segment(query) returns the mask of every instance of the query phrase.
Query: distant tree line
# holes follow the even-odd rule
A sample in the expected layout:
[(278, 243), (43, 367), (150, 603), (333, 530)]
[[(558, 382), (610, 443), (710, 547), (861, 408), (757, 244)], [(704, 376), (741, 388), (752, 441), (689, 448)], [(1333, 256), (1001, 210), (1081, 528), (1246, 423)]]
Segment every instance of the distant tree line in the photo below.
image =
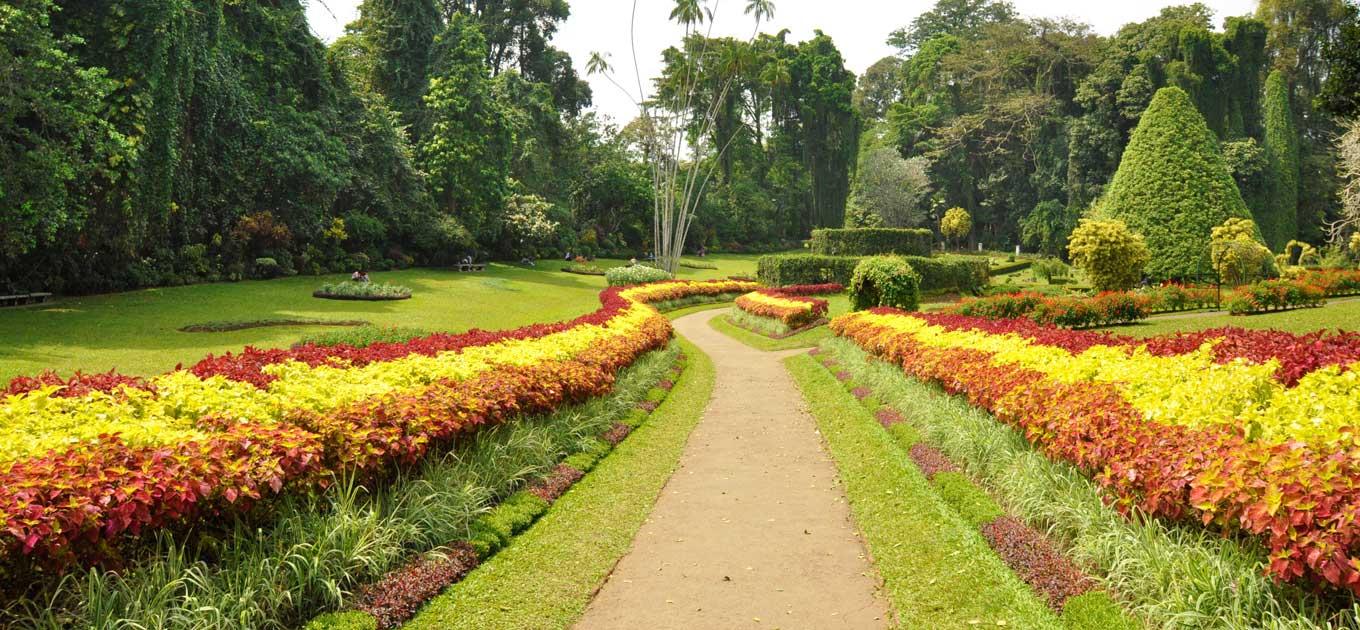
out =
[[(652, 188), (646, 163), (647, 131), (626, 120), (621, 129), (589, 112), (592, 92), (551, 38), (570, 12), (566, 0), (365, 0), (343, 36), (327, 47), (310, 32), (301, 1), (239, 2), (224, 0), (15, 0), (0, 6), (0, 64), (7, 87), (0, 96), (0, 290), (91, 292), (238, 278), (451, 262), (464, 256), (510, 258), (561, 253), (635, 255), (650, 248)], [(793, 45), (780, 33), (740, 47), (721, 42), (705, 54), (686, 41), (665, 54), (704, 54), (705, 73), (741, 75), (714, 141), (732, 144), (721, 175), (706, 191), (691, 246), (773, 247), (821, 225), (840, 225), (858, 140), (858, 116), (850, 103), (855, 83), (828, 36)]]
[[(937, 227), (945, 208), (964, 207), (975, 220), (972, 238), (1002, 249), (1018, 244), (1053, 255), (1063, 254), (1071, 230), (1105, 195), (1133, 131), (1159, 88), (1180, 87), (1206, 122), (1247, 207), (1269, 245), (1279, 252), (1294, 238), (1317, 243), (1333, 237), (1326, 228), (1344, 215), (1335, 141), (1346, 120), (1360, 112), (1360, 24), (1355, 3), (1349, 0), (1261, 0), (1255, 15), (1227, 17), (1218, 30), (1204, 4), (1167, 7), (1150, 20), (1127, 25), (1110, 38), (1094, 34), (1087, 25), (1066, 20), (1021, 17), (1009, 2), (994, 0), (941, 0), (889, 39), (900, 51), (874, 64), (860, 77), (854, 99), (865, 126), (850, 213), (859, 222), (915, 217), (909, 224)], [(891, 215), (865, 218), (864, 209), (884, 207), (882, 190), (925, 190)], [(905, 162), (924, 160), (915, 170), (883, 157), (881, 148), (891, 148)], [(882, 186), (883, 172), (901, 183), (894, 188)]]

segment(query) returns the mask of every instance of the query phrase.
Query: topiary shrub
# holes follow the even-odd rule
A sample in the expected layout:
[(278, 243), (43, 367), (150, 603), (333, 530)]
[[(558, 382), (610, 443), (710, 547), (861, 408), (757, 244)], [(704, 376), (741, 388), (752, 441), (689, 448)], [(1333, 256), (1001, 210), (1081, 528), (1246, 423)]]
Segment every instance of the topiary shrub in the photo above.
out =
[(639, 264), (626, 267), (617, 267), (606, 270), (605, 274), (608, 285), (613, 286), (624, 286), (640, 284), (670, 279), (671, 275), (663, 270)]
[(1141, 236), (1132, 232), (1122, 221), (1103, 221), (1083, 219), (1073, 232), (1068, 246), (1070, 258), (1075, 266), (1085, 272), (1094, 287), (1104, 291), (1124, 290), (1134, 286), (1141, 278), (1150, 257), (1147, 245)]
[(1267, 78), (1262, 104), (1265, 134), (1263, 147), (1268, 166), (1267, 175), (1267, 202), (1265, 207), (1257, 209), (1261, 231), (1272, 248), (1280, 249), (1298, 234), (1299, 180), (1300, 176), (1299, 137), (1294, 124), (1294, 115), (1291, 105), (1291, 91), (1287, 80), (1279, 70), (1274, 70)]
[(888, 306), (910, 311), (919, 307), (921, 276), (901, 257), (871, 257), (864, 259), (857, 264), (850, 285), (851, 302), (855, 311), (880, 306)]
[(1211, 260), (1217, 273), (1225, 283), (1235, 286), (1260, 280), (1274, 273), (1275, 267), (1270, 250), (1256, 240), (1258, 229), (1252, 220), (1238, 218), (1232, 218), (1211, 231)]
[(812, 230), (810, 247), (814, 254), (827, 255), (859, 256), (872, 255), (905, 255), (926, 256), (930, 254), (934, 234), (927, 229), (891, 228), (872, 227), (874, 228), (823, 229)]
[(1146, 246), (1151, 251), (1146, 271), (1155, 278), (1194, 278), (1210, 270), (1209, 250), (1211, 229), (1231, 218), (1252, 218), (1220, 152), (1216, 138), (1187, 94), (1178, 87), (1167, 87), (1158, 91), (1142, 116), (1094, 218), (1119, 220), (1146, 239)]
[(971, 232), (972, 226), (972, 222), (971, 215), (964, 209), (960, 207), (948, 209), (941, 220), (941, 231), (943, 235), (956, 241), (957, 242), (965, 237)]

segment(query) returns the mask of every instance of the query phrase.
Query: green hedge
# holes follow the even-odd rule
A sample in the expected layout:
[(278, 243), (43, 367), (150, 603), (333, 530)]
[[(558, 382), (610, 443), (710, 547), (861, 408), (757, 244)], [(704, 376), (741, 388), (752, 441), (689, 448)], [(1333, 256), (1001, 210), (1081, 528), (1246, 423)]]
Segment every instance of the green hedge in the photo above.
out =
[(893, 254), (907, 256), (929, 256), (934, 240), (933, 232), (928, 229), (882, 228), (849, 228), (845, 229), (820, 229), (812, 231), (811, 240), (812, 253), (820, 255), (863, 256)]
[[(833, 282), (848, 285), (860, 258), (851, 256), (804, 255), (764, 256), (758, 259), (757, 268), (758, 281), (768, 286), (780, 286)], [(922, 278), (920, 289), (924, 292), (950, 290), (968, 293), (976, 293), (987, 284), (988, 264), (985, 259), (949, 258), (932, 258), (913, 256), (903, 257)]]

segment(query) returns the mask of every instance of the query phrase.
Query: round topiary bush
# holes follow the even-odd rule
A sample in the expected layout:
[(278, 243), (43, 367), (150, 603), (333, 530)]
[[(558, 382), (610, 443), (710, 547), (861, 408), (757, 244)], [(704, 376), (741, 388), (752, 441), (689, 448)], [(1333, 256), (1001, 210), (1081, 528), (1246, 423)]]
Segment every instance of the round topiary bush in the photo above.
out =
[(1073, 265), (1082, 270), (1097, 290), (1112, 291), (1128, 289), (1138, 283), (1151, 256), (1143, 237), (1133, 232), (1121, 221), (1103, 221), (1082, 219), (1072, 234), (1068, 247)]
[(915, 310), (919, 307), (921, 276), (901, 257), (869, 257), (859, 262), (855, 268), (850, 285), (850, 294), (854, 311), (880, 306), (888, 306), (906, 310)]

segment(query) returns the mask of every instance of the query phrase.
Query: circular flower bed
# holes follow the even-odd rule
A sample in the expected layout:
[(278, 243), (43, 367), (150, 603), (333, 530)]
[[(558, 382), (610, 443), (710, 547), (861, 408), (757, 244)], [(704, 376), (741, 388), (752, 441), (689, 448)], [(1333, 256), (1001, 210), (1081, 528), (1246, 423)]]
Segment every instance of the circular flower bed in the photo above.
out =
[(347, 300), (396, 300), (409, 299), (412, 294), (411, 288), (383, 283), (361, 282), (339, 282), (325, 284), (313, 293), (313, 297), (328, 299)]

